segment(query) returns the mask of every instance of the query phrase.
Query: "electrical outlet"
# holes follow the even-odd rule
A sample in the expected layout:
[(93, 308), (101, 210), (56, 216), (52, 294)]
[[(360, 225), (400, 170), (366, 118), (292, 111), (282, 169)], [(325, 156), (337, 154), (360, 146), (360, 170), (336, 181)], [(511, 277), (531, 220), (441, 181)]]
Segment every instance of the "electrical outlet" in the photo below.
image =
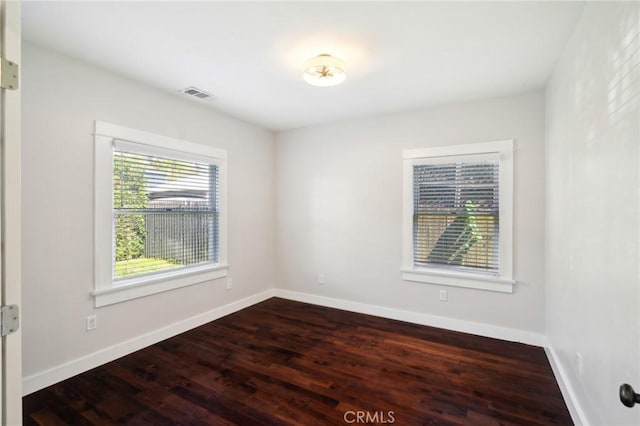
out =
[(323, 284), (325, 284), (325, 277), (324, 273), (319, 273), (318, 276), (318, 283), (322, 285)]
[(231, 278), (227, 278), (226, 289), (227, 290), (231, 290), (233, 285), (232, 280)]
[(578, 374), (581, 378), (584, 374), (584, 359), (582, 355), (578, 352), (576, 354), (576, 366)]
[(448, 295), (447, 290), (440, 290), (439, 295), (439, 300), (443, 302), (449, 301), (448, 300)]
[(97, 327), (97, 319), (96, 315), (91, 315), (86, 318), (86, 330), (89, 331), (95, 330)]

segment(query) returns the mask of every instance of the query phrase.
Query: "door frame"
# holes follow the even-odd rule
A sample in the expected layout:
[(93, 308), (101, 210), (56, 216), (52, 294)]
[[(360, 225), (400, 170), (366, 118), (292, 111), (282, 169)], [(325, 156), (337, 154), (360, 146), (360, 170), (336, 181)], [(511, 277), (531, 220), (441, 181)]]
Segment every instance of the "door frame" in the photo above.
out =
[[(1, 301), (3, 305), (15, 304), (21, 307), (21, 90), (19, 86), (17, 90), (0, 89), (2, 98), (1, 150), (0, 167), (1, 172), (0, 181), (0, 233), (4, 248), (0, 254), (1, 264)], [(22, 425), (22, 381), (21, 334), (20, 330), (2, 338), (2, 425)], [(11, 0), (0, 0), (0, 30), (2, 34), (2, 57), (7, 59), (21, 66), (21, 5), (19, 1)]]

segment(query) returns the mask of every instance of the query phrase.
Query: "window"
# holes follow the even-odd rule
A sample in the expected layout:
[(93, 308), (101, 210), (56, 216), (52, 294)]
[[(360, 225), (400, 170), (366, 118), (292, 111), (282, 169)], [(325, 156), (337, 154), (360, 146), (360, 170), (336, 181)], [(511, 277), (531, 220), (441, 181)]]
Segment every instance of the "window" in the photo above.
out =
[(513, 141), (500, 141), (477, 144), (410, 150), (404, 151), (403, 276), (404, 280), (508, 292), (513, 292), (512, 265), (512, 227)]
[(226, 254), (225, 181), (226, 154), (223, 150), (172, 139), (96, 121), (95, 142), (96, 191), (95, 208), (95, 295), (96, 306), (102, 306), (223, 277), (227, 274)]

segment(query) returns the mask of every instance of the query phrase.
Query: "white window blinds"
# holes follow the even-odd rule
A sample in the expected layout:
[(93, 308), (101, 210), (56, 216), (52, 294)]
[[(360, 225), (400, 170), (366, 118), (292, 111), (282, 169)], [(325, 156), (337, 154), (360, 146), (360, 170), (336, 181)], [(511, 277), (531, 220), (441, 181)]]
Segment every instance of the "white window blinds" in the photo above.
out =
[(219, 245), (218, 218), (219, 206), (218, 166), (204, 161), (193, 161), (176, 154), (176, 158), (169, 153), (158, 154), (145, 150), (145, 146), (115, 141), (113, 151), (113, 279), (118, 280), (181, 268), (186, 268), (218, 262)]
[(499, 160), (474, 160), (466, 161), (456, 160), (452, 158), (448, 161), (440, 160), (431, 164), (413, 165), (413, 188), (414, 208), (413, 221), (414, 265), (435, 268), (450, 269), (495, 275), (499, 274)]

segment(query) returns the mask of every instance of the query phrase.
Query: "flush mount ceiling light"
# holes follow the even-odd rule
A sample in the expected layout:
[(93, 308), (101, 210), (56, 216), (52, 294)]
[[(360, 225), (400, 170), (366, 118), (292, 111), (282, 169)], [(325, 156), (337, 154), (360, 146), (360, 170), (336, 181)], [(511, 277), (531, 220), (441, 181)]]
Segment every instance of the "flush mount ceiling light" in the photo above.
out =
[(321, 54), (311, 59), (305, 63), (303, 75), (304, 80), (311, 85), (323, 87), (333, 86), (342, 83), (346, 78), (344, 62), (339, 59), (327, 54)]

